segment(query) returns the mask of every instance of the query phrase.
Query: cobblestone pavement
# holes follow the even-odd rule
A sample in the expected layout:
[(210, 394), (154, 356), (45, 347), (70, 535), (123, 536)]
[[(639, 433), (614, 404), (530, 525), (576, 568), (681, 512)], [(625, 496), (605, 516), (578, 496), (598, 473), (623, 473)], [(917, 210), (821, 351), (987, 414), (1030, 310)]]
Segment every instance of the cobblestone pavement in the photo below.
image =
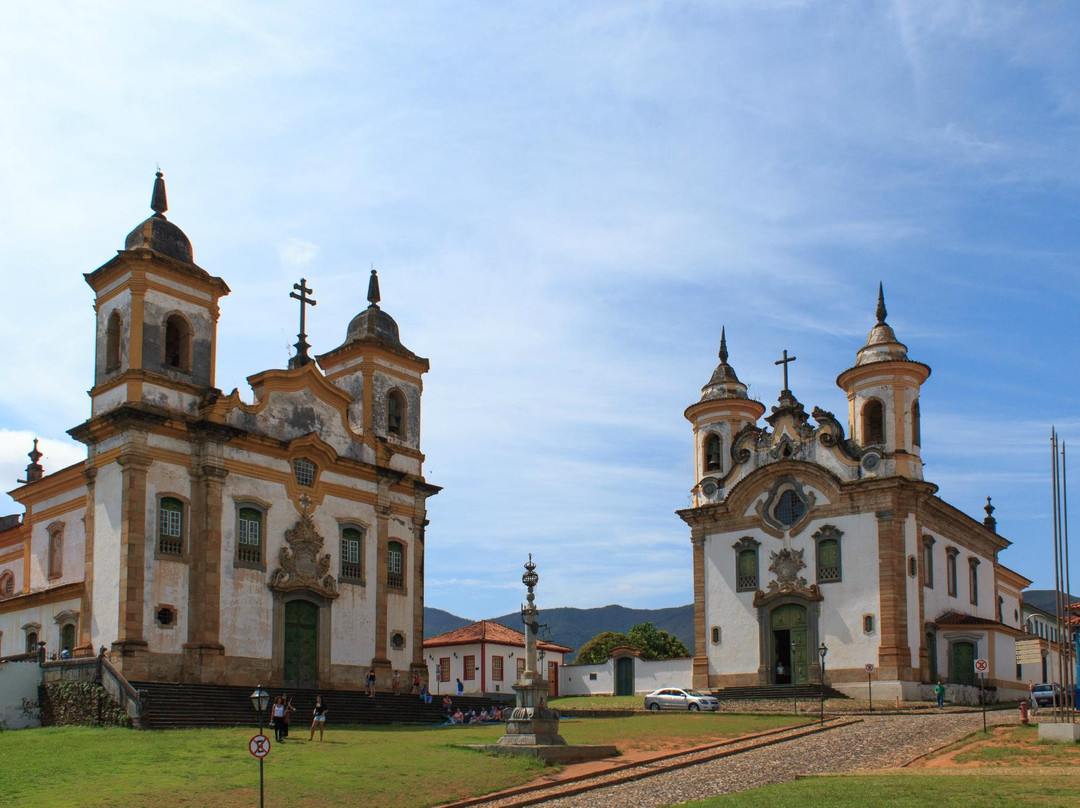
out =
[[(647, 808), (670, 805), (792, 780), (798, 775), (836, 773), (897, 767), (983, 727), (981, 713), (946, 713), (933, 715), (900, 715), (865, 717), (863, 721), (810, 736), (618, 785), (598, 788), (587, 793), (538, 803), (549, 808)], [(992, 712), (987, 716), (988, 724), (1015, 723), (1012, 713)]]

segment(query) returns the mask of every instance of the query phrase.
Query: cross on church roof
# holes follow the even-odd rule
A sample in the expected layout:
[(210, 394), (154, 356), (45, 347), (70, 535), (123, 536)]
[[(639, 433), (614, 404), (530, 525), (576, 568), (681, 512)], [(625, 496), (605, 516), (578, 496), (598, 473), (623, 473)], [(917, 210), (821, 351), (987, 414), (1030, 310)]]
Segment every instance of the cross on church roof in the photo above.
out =
[(783, 354), (783, 358), (774, 362), (775, 365), (783, 365), (783, 392), (789, 392), (788, 371), (788, 364), (796, 360), (796, 356), (788, 357), (787, 350), (784, 349)]
[(306, 305), (315, 306), (318, 302), (307, 296), (312, 293), (313, 289), (306, 287), (306, 279), (302, 278), (300, 283), (293, 286), (294, 292), (290, 293), (289, 297), (300, 301), (300, 332), (298, 336), (298, 341), (295, 345), (297, 351), (295, 356), (289, 360), (290, 369), (303, 366), (311, 361), (308, 352), (309, 345), (306, 340), (305, 325)]

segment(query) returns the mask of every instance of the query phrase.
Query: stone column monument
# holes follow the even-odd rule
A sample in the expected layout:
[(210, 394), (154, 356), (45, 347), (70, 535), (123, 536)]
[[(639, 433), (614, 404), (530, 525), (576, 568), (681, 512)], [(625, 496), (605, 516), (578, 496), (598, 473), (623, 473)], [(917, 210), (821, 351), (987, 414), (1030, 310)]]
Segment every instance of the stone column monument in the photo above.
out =
[(505, 733), (497, 744), (501, 747), (546, 746), (567, 744), (558, 731), (560, 717), (559, 712), (547, 706), (549, 686), (539, 670), (537, 662), (538, 610), (535, 604), (534, 588), (540, 579), (530, 553), (522, 579), (527, 588), (527, 604), (521, 608), (522, 621), (525, 625), (526, 649), (526, 665), (520, 679), (513, 684), (516, 695), (516, 703), (507, 722)]

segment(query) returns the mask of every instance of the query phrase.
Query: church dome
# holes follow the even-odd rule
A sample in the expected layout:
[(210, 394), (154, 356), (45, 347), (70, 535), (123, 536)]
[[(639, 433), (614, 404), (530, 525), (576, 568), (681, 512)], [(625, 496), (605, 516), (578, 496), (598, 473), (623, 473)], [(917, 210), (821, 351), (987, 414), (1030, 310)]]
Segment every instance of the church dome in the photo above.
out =
[(859, 350), (856, 367), (880, 362), (895, 361), (908, 361), (905, 345), (899, 342), (892, 328), (885, 321), (887, 313), (883, 297), (883, 288), (879, 283), (879, 295), (877, 307), (877, 322), (868, 335), (866, 344)]
[(380, 309), (378, 303), (381, 298), (379, 288), (378, 276), (376, 270), (372, 269), (369, 284), (368, 295), (369, 307), (352, 319), (348, 327), (345, 344), (364, 338), (371, 337), (396, 345), (401, 346), (398, 325), (390, 315)]
[(709, 381), (702, 389), (702, 401), (718, 399), (747, 398), (747, 387), (740, 382), (733, 368), (728, 362), (728, 354), (725, 329), (722, 328), (721, 341), (719, 355), (721, 361), (714, 371)]
[(162, 174), (159, 170), (156, 175), (152, 197), (151, 208), (156, 212), (132, 230), (125, 239), (125, 250), (147, 248), (166, 256), (188, 263), (193, 263), (193, 253), (190, 241), (180, 228), (166, 219), (163, 212), (167, 209), (165, 186)]

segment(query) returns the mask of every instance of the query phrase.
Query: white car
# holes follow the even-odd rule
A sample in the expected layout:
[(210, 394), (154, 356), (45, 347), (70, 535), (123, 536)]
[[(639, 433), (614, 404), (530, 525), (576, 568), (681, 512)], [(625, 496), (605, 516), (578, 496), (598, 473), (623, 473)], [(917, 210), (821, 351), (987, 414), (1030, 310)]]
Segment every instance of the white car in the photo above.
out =
[(644, 705), (646, 709), (655, 711), (663, 709), (690, 711), (708, 710), (715, 711), (719, 709), (719, 700), (713, 696), (693, 690), (686, 690), (678, 688), (663, 688), (644, 696)]

